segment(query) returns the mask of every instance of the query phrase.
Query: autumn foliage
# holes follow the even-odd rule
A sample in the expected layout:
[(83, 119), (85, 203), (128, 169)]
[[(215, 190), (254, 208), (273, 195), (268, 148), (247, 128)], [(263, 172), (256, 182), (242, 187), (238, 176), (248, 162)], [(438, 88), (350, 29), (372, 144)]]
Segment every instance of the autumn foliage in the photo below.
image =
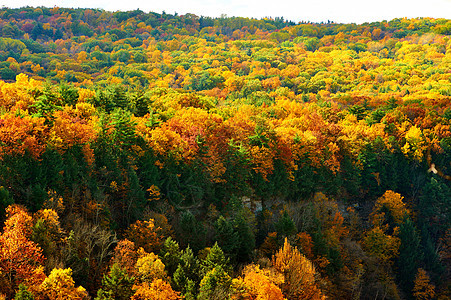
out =
[(451, 252), (449, 200), (451, 196), (451, 55), (451, 20), (430, 18), (400, 19), (360, 24), (293, 22), (278, 18), (207, 17), (150, 12), (55, 7), (0, 8), (0, 220), (4, 226), (0, 233), (0, 296), (9, 299), (338, 299), (449, 299)]
[(42, 250), (37, 244), (30, 240), (32, 225), (32, 218), (24, 208), (19, 206), (9, 206), (7, 209), (7, 219), (2, 233), (0, 236), (0, 266), (2, 286), (5, 288), (2, 291), (10, 295), (23, 281), (32, 281), (35, 269), (39, 268), (44, 262), (44, 257), (42, 254)]
[(305, 256), (300, 253), (296, 247), (293, 248), (288, 242), (286, 238), (284, 244), (284, 245), (272, 258), (273, 265), (275, 270), (284, 276), (284, 280), (281, 285), (285, 296), (290, 299), (294, 298), (311, 299), (325, 299), (317, 285), (315, 276), (316, 274), (315, 269), (311, 261), (308, 260)]

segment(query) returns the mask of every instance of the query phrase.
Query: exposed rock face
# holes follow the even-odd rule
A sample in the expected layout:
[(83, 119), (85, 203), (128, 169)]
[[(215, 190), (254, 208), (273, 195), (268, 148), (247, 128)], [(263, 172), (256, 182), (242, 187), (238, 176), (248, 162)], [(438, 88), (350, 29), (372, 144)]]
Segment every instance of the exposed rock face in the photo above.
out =
[(257, 213), (261, 211), (262, 211), (263, 207), (262, 202), (261, 200), (251, 199), (250, 197), (244, 196), (241, 199), (242, 202), (244, 207), (246, 207), (252, 211), (252, 212)]

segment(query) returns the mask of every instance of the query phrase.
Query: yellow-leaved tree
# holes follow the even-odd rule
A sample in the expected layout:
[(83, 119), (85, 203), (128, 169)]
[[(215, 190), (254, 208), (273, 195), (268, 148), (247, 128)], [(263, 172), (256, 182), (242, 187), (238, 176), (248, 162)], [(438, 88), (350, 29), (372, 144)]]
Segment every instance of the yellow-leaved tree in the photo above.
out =
[(165, 266), (158, 256), (153, 253), (146, 253), (143, 248), (138, 248), (138, 255), (139, 257), (135, 265), (135, 269), (137, 270), (137, 274), (139, 278), (143, 281), (151, 281), (158, 278), (161, 279), (167, 279), (167, 275), (165, 270)]
[(389, 224), (390, 226), (401, 225), (404, 215), (410, 215), (410, 211), (402, 200), (404, 198), (398, 193), (394, 192), (388, 189), (381, 197), (377, 199), (377, 200), (370, 216), (373, 226), (383, 226), (385, 221), (393, 224)]
[(316, 273), (312, 262), (299, 252), (297, 248), (291, 246), (286, 237), (283, 247), (273, 256), (272, 260), (273, 266), (277, 272), (281, 273), (284, 277), (284, 281), (281, 285), (281, 288), (285, 297), (289, 299), (309, 299), (313, 300), (320, 299), (325, 299), (325, 297), (319, 288), (316, 282)]
[(404, 146), (403, 145), (402, 150), (405, 155), (409, 155), (413, 157), (415, 159), (419, 161), (421, 161), (427, 148), (427, 146), (422, 135), (422, 130), (415, 125), (414, 125), (406, 132), (405, 136), (406, 142)]
[(138, 258), (135, 265), (137, 282), (133, 287), (135, 292), (131, 299), (134, 300), (147, 300), (180, 299), (178, 292), (174, 291), (169, 283), (167, 282), (168, 276), (165, 270), (165, 266), (158, 256), (153, 253), (146, 253), (143, 248), (138, 248)]
[(54, 268), (51, 272), (49, 276), (43, 281), (40, 287), (40, 293), (44, 295), (45, 299), (56, 300), (71, 299), (78, 300), (85, 299), (89, 299), (88, 294), (84, 288), (80, 286), (76, 288), (74, 281), (72, 277), (72, 271), (70, 268), (64, 269)]

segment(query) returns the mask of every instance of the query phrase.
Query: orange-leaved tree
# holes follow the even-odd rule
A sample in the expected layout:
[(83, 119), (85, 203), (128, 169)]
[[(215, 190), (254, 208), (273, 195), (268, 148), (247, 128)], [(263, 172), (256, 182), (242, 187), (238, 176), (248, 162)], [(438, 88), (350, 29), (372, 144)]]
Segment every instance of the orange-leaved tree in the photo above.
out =
[(174, 291), (169, 283), (161, 279), (154, 279), (151, 283), (145, 282), (143, 284), (133, 287), (137, 290), (131, 299), (134, 300), (173, 300), (182, 299), (179, 294), (179, 292)]
[(30, 240), (32, 229), (32, 218), (24, 208), (16, 205), (7, 206), (7, 219), (3, 231), (0, 235), (0, 292), (11, 295), (21, 282), (27, 280), (31, 280), (35, 269), (42, 265), (44, 258), (41, 248), (37, 244)]
[(129, 276), (132, 276), (136, 274), (135, 265), (138, 259), (138, 253), (135, 247), (134, 243), (126, 239), (119, 241), (114, 250), (114, 254), (112, 259), (112, 263), (118, 265), (122, 269), (126, 270)]
[(134, 223), (130, 225), (126, 232), (126, 237), (135, 243), (136, 247), (142, 247), (145, 251), (158, 253), (165, 239), (171, 234), (171, 230), (170, 225), (168, 225), (167, 219), (165, 216), (158, 214), (153, 215), (156, 218), (149, 218), (148, 221), (143, 221), (139, 220)]
[(435, 289), (434, 285), (430, 283), (430, 279), (428, 275), (424, 269), (420, 268), (419, 268), (414, 282), (413, 295), (414, 296), (416, 300), (426, 300), (433, 299), (435, 296)]
[(30, 154), (35, 158), (38, 158), (45, 149), (45, 142), (48, 132), (47, 128), (44, 124), (45, 119), (43, 118), (32, 117), (25, 113), (19, 115), (11, 113), (7, 113), (0, 116), (0, 159), (5, 155), (23, 155), (28, 152)]
[(58, 111), (54, 113), (54, 122), (53, 126), (50, 130), (49, 137), (49, 144), (60, 152), (64, 152), (75, 145), (81, 145), (86, 159), (89, 163), (93, 163), (93, 151), (89, 145), (96, 140), (98, 131), (97, 126), (98, 118), (92, 115), (94, 110), (95, 110), (93, 106), (87, 103), (81, 103), (76, 105), (76, 110), (69, 106), (64, 107), (63, 111)]
[(233, 291), (232, 295), (232, 299), (248, 299), (271, 300), (280, 300), (285, 299), (281, 290), (277, 285), (283, 283), (284, 279), (282, 275), (271, 270), (267, 269), (262, 269), (257, 265), (247, 265), (243, 272), (243, 278), (234, 279), (232, 282), (232, 287)]

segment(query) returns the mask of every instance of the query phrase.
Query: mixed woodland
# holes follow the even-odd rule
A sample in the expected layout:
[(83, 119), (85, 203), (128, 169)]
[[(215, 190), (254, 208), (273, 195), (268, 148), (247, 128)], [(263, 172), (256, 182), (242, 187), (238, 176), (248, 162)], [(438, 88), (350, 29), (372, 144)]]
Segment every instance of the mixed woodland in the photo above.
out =
[(34, 7), (11, 9), (3, 7), (0, 11), (0, 217), (0, 299), (367, 299), (451, 299), (451, 21), (428, 18), (394, 20), (360, 24), (292, 22), (279, 18), (254, 19), (222, 16), (218, 18), (150, 12)]

